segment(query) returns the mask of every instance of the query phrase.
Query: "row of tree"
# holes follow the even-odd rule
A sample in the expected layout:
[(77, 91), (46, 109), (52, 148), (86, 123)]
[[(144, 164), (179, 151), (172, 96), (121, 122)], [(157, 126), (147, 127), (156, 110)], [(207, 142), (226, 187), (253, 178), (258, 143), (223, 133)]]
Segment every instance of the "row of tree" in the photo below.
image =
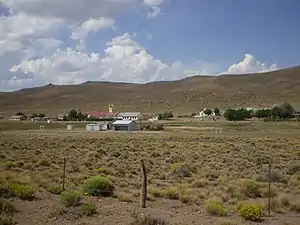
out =
[(224, 114), (224, 116), (227, 120), (232, 121), (240, 121), (255, 117), (262, 119), (264, 119), (267, 121), (273, 121), (277, 119), (284, 120), (289, 119), (294, 117), (294, 110), (293, 106), (289, 103), (285, 102), (287, 103), (283, 103), (280, 107), (276, 106), (271, 109), (260, 109), (255, 112), (252, 111), (254, 110), (248, 110), (244, 108), (238, 109), (237, 110), (233, 109), (227, 109)]

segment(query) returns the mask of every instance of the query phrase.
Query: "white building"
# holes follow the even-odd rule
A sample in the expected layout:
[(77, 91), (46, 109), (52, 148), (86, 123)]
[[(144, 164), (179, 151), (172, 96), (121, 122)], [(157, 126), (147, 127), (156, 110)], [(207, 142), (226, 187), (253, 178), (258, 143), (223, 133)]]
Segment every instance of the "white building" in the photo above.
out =
[(114, 131), (135, 131), (136, 129), (136, 122), (132, 120), (116, 120), (116, 121), (112, 123)]
[(121, 112), (117, 114), (117, 117), (123, 120), (138, 120), (143, 118), (143, 114), (140, 112)]
[(150, 122), (154, 121), (158, 121), (159, 120), (159, 116), (157, 115), (155, 115), (150, 117), (149, 116), (148, 121), (152, 121)]
[(198, 118), (202, 118), (211, 116), (215, 116), (215, 113), (213, 109), (211, 109), (212, 113), (211, 115), (206, 114), (205, 111), (207, 108), (204, 108), (203, 110), (199, 112), (200, 113), (194, 116), (194, 117)]

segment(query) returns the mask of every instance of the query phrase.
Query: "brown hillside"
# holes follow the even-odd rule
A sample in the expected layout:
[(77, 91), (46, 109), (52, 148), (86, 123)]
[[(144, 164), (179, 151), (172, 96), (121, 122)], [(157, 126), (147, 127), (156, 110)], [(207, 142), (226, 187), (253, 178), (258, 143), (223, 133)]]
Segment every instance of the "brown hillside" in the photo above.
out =
[(132, 110), (137, 110), (145, 112), (155, 112), (169, 110), (179, 113), (196, 111), (204, 107), (256, 106), (260, 105), (269, 106), (288, 101), (296, 106), (300, 106), (300, 67), (295, 67), (277, 71), (260, 74), (234, 75), (210, 76), (196, 76), (176, 81), (162, 82), (156, 82), (144, 84), (115, 83), (105, 82), (88, 82), (78, 85), (68, 85), (64, 86), (50, 85), (7, 93), (0, 93), (0, 114), (4, 115), (13, 114), (19, 111), (28, 112), (43, 112), (52, 115), (79, 107), (82, 111), (89, 110), (106, 110), (108, 104), (114, 104), (115, 111)]

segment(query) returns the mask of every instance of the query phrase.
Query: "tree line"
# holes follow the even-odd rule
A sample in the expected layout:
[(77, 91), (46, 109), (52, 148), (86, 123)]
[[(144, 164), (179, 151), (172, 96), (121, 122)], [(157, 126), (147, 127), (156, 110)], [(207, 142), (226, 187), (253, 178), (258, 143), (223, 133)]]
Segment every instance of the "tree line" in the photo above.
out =
[(260, 109), (254, 112), (253, 110), (248, 110), (244, 108), (238, 109), (227, 109), (224, 114), (224, 118), (225, 118), (230, 121), (240, 121), (248, 119), (254, 117), (256, 117), (260, 119), (264, 119), (266, 121), (287, 120), (295, 117), (294, 114), (295, 111), (293, 106), (289, 103), (285, 102), (280, 106), (276, 106), (271, 109)]

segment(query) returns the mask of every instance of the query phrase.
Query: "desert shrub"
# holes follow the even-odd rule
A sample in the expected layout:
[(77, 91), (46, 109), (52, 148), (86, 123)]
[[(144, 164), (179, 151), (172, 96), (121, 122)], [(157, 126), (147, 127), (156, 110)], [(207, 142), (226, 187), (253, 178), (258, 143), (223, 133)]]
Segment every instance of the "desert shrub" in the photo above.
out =
[(228, 212), (228, 211), (225, 207), (222, 202), (216, 199), (208, 199), (205, 203), (205, 208), (207, 212), (211, 215), (216, 216), (227, 216)]
[(261, 189), (260, 191), (261, 186), (259, 182), (249, 179), (242, 179), (240, 183), (240, 190), (241, 194), (245, 196), (246, 197), (250, 198), (254, 198), (261, 197)]
[(87, 216), (91, 216), (97, 213), (97, 208), (95, 204), (91, 203), (84, 203), (82, 207), (83, 214)]
[(300, 213), (300, 201), (299, 200), (291, 204), (291, 210), (295, 211), (296, 213)]
[(66, 207), (77, 206), (79, 205), (82, 199), (82, 196), (80, 192), (74, 191), (65, 191), (61, 193), (60, 198), (60, 202), (62, 205)]
[(196, 180), (192, 183), (192, 187), (197, 188), (205, 187), (208, 183), (208, 180), (204, 179), (198, 179), (200, 180)]
[(163, 124), (156, 123), (158, 124), (147, 124), (142, 126), (141, 129), (141, 130), (154, 131), (159, 131), (164, 130), (164, 128)]
[(112, 172), (108, 169), (103, 167), (99, 167), (97, 170), (97, 171), (99, 174), (103, 174), (107, 175), (111, 173)]
[(266, 172), (261, 175), (257, 177), (257, 181), (264, 182), (268, 182), (270, 177), (271, 182), (280, 182), (285, 183), (287, 182), (285, 178), (282, 173), (278, 170), (274, 169), (276, 170), (271, 170), (271, 174), (270, 174), (271, 176), (269, 177), (269, 172)]
[(61, 194), (63, 191), (63, 189), (61, 185), (52, 185), (48, 187), (47, 190), (51, 193), (57, 195)]
[(170, 199), (179, 199), (180, 194), (177, 188), (175, 187), (167, 187), (169, 188), (165, 189), (165, 196)]
[(34, 188), (30, 185), (21, 184), (15, 183), (5, 183), (0, 185), (0, 196), (3, 197), (18, 197), (23, 200), (30, 200), (34, 198), (34, 194), (35, 192)]
[(148, 192), (154, 196), (155, 197), (163, 197), (165, 195), (165, 191), (163, 189), (154, 187), (149, 187)]
[(280, 203), (283, 207), (289, 207), (291, 205), (290, 198), (288, 196), (284, 195), (279, 195), (281, 196), (277, 196), (279, 197), (277, 198)]
[(13, 222), (12, 217), (11, 215), (3, 212), (1, 212), (0, 215), (0, 224), (3, 225), (12, 225), (17, 224)]
[(179, 196), (181, 197), (179, 198), (182, 203), (188, 204), (192, 204), (196, 203), (197, 199), (197, 197), (193, 195), (185, 194)]
[(288, 172), (291, 176), (292, 175), (300, 171), (300, 160), (296, 161), (295, 162), (288, 165)]
[(243, 204), (238, 207), (238, 211), (237, 209), (239, 215), (246, 220), (253, 221), (260, 221), (262, 219), (263, 213), (263, 207), (259, 205), (253, 204)]
[(174, 163), (176, 164), (172, 164), (170, 169), (169, 174), (170, 176), (179, 177), (190, 177), (191, 175), (191, 173), (190, 173), (188, 165), (183, 163)]
[(2, 198), (0, 198), (0, 213), (8, 213), (10, 214), (15, 212), (16, 210), (14, 206), (6, 199)]
[(112, 196), (115, 188), (111, 180), (106, 177), (102, 176), (97, 176), (89, 178), (84, 184), (83, 187), (85, 193), (92, 196)]
[(133, 201), (129, 195), (121, 194), (123, 195), (118, 195), (118, 200), (122, 202), (133, 202)]
[(167, 225), (168, 223), (166, 221), (159, 217), (155, 217), (148, 214), (134, 212), (132, 215), (133, 220), (132, 221), (130, 224), (131, 225)]

